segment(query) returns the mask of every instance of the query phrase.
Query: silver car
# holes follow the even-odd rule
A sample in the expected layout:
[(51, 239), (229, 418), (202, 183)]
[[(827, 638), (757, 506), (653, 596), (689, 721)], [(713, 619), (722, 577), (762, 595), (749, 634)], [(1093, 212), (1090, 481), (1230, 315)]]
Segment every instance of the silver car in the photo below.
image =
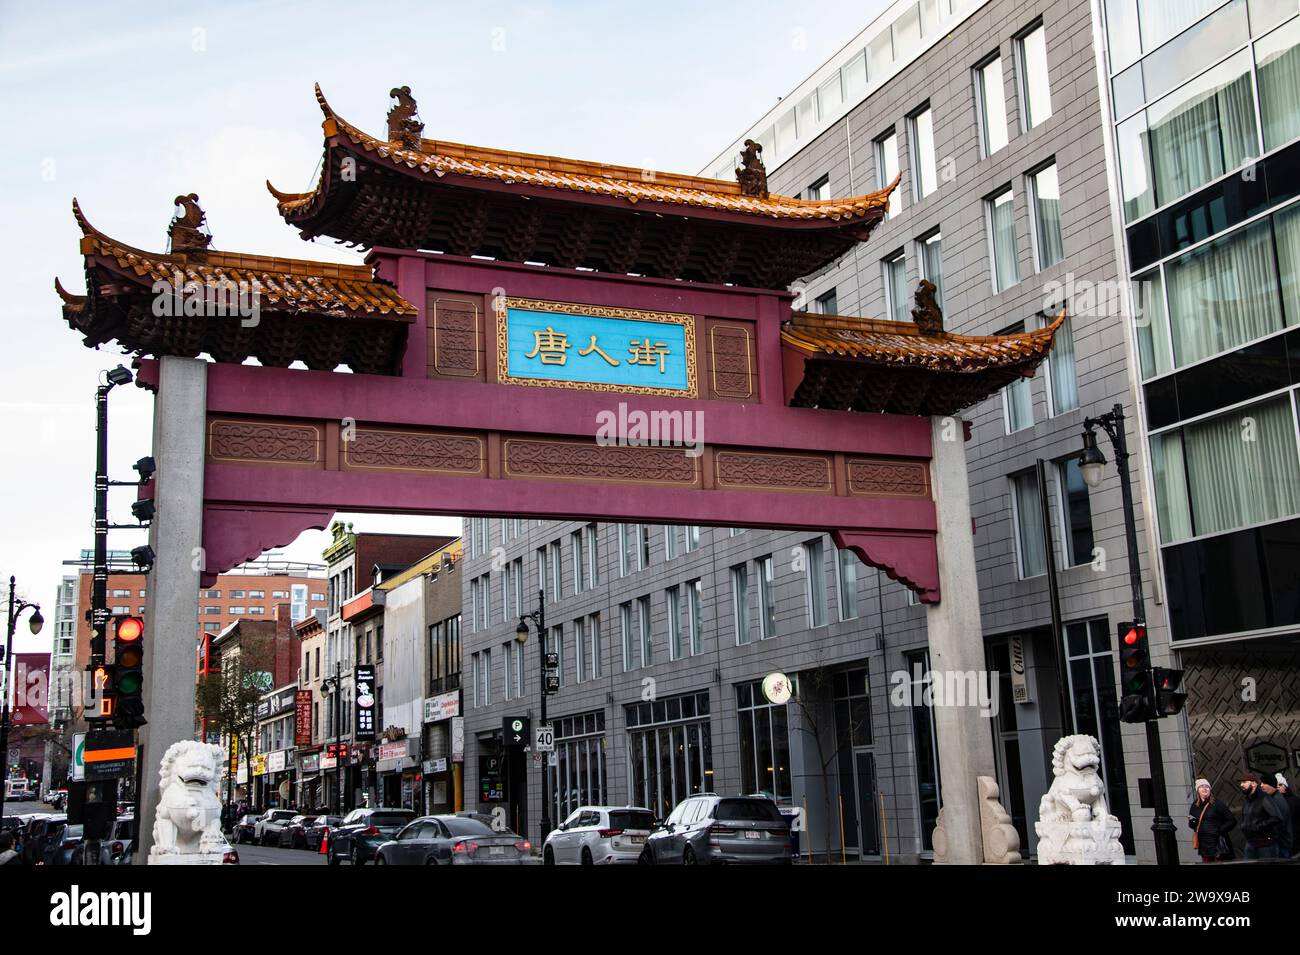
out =
[(788, 865), (792, 863), (789, 825), (774, 802), (764, 797), (720, 797), (715, 794), (688, 798), (678, 805), (660, 827), (650, 834), (638, 861), (642, 864), (692, 865), (697, 864), (765, 864)]
[(623, 807), (587, 806), (576, 810), (555, 830), (548, 835), (543, 848), (543, 861), (545, 865), (564, 864), (597, 865), (602, 864), (636, 864), (645, 845), (647, 837), (656, 824), (654, 814), (649, 809), (628, 806)]

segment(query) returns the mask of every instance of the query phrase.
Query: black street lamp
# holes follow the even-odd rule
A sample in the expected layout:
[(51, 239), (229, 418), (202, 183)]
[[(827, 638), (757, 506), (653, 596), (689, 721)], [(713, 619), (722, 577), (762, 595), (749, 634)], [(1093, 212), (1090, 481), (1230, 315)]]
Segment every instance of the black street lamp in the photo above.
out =
[[(1134, 505), (1128, 464), (1130, 455), (1127, 445), (1123, 407), (1117, 403), (1110, 412), (1097, 417), (1089, 417), (1084, 421), (1083, 447), (1077, 459), (1082, 478), (1089, 487), (1094, 489), (1100, 486), (1107, 461), (1097, 443), (1095, 428), (1101, 428), (1108, 436), (1113, 447), (1117, 472), (1120, 478), (1134, 621), (1145, 625), (1146, 619), (1140, 572)], [(1148, 754), (1155, 804), (1152, 828), (1158, 865), (1179, 865), (1178, 852), (1174, 826), (1170, 818), (1157, 719), (1145, 720)]]
[(8, 742), (10, 723), (10, 709), (9, 702), (12, 667), (12, 646), (18, 618), (24, 611), (30, 609), (34, 611), (29, 621), (29, 628), (33, 634), (39, 634), (44, 622), (39, 605), (16, 599), (16, 578), (11, 575), (8, 603), (8, 614), (7, 633), (3, 657), (4, 669), (3, 692), (3, 706), (0, 715), (0, 817), (3, 817), (9, 764), (8, 753)]
[(342, 678), (341, 661), (335, 660), (335, 675), (331, 677), (327, 676), (322, 679), (319, 691), (323, 697), (328, 697), (332, 689), (334, 694), (333, 711), (333, 730), (335, 754), (335, 765), (338, 782), (337, 790), (339, 815), (345, 815), (346, 785), (344, 774), (344, 765), (341, 753), (342, 717)]
[[(539, 588), (537, 610), (521, 614), (516, 631), (516, 638), (522, 644), (527, 640), (529, 631), (528, 621), (532, 621), (538, 632), (540, 648), (539, 656), (540, 666), (540, 726), (547, 726), (548, 667), (547, 662), (547, 635), (544, 610), (545, 592)], [(550, 801), (547, 777), (549, 754), (542, 760), (540, 793), (541, 800), (540, 835), (538, 845), (543, 845), (551, 830)]]

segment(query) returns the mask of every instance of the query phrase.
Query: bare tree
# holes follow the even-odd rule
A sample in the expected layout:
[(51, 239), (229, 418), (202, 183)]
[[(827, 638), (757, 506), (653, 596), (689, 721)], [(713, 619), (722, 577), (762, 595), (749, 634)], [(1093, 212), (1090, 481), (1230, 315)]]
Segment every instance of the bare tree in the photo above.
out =
[(263, 675), (274, 667), (274, 640), (269, 638), (260, 640), (242, 640), (236, 652), (223, 653), (219, 670), (201, 676), (196, 687), (196, 715), (212, 729), (236, 740), (247, 761), (251, 773), (251, 755), (257, 723), (257, 706), (267, 689)]
[[(820, 663), (812, 669), (798, 673), (797, 690), (791, 700), (798, 708), (802, 716), (799, 727), (800, 731), (813, 738), (819, 761), (825, 812), (824, 847), (828, 865), (832, 859), (831, 820), (838, 817), (833, 813), (830, 792), (830, 769), (847, 741), (851, 742), (866, 720), (850, 725), (842, 735), (837, 735), (834, 712), (833, 682), (836, 670)], [(818, 708), (818, 703), (830, 704)]]

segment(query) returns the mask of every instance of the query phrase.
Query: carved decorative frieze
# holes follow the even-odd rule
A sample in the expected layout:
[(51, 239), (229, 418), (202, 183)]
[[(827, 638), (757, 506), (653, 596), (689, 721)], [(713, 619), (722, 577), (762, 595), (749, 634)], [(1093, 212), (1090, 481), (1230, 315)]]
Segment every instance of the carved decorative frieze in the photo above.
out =
[(280, 422), (262, 422), (221, 419), (213, 419), (208, 424), (208, 456), (211, 460), (304, 465), (315, 465), (321, 460), (322, 430), (315, 425)]
[(830, 457), (756, 452), (719, 451), (715, 456), (715, 469), (717, 484), (722, 487), (818, 492), (829, 492), (833, 490)]
[(349, 467), (383, 470), (414, 470), (435, 473), (453, 473), (473, 476), (485, 473), (485, 445), (481, 436), (359, 428), (351, 438), (343, 442), (344, 463)]
[(480, 371), (479, 309), (473, 303), (454, 299), (436, 298), (432, 303), (432, 362), (434, 371), (440, 375), (460, 377), (479, 377)]
[(587, 443), (510, 439), (504, 442), (505, 473), (508, 477), (587, 480), (616, 483), (694, 485), (698, 483), (698, 458), (689, 457), (683, 448), (605, 446)]
[(856, 495), (922, 497), (929, 497), (928, 471), (924, 462), (849, 459), (848, 465), (848, 480), (850, 493)]
[(754, 398), (754, 382), (756, 371), (754, 367), (754, 353), (750, 332), (741, 326), (729, 325), (711, 327), (709, 336), (712, 371), (712, 391), (718, 397), (745, 400)]

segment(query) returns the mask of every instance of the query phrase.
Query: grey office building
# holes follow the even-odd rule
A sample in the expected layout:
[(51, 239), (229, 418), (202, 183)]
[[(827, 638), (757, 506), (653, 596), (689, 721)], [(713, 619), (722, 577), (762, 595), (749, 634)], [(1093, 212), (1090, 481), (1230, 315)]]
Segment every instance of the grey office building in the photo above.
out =
[[(729, 179), (744, 139), (761, 143), (772, 192), (815, 199), (863, 194), (901, 177), (888, 217), (865, 243), (799, 287), (801, 307), (830, 314), (907, 320), (918, 279), (935, 282), (949, 331), (981, 335), (1036, 327), (1069, 308), (1049, 360), (1036, 375), (971, 408), (970, 479), (987, 667), (997, 673), (989, 719), (1003, 801), (1031, 855), (1038, 801), (1051, 779), (1052, 744), (1069, 731), (1098, 737), (1111, 804), (1135, 861), (1153, 860), (1152, 809), (1141, 807), (1140, 781), (1150, 775), (1144, 731), (1119, 721), (1117, 626), (1134, 618), (1121, 492), (1110, 444), (1099, 438), (1111, 465), (1094, 489), (1075, 465), (1085, 418), (1124, 406), (1146, 618), (1156, 663), (1187, 668), (1188, 708), (1159, 725), (1169, 804), (1178, 826), (1196, 775), (1226, 785), (1246, 765), (1293, 770), (1297, 744), (1295, 630), (1300, 624), (1300, 471), (1296, 435), (1300, 221), (1296, 208), (1300, 20), (1294, 0), (1110, 0), (1096, 3), (924, 0), (894, 3), (702, 170)], [(470, 522), (465, 579), (466, 798), (536, 832), (542, 774), (532, 755), (500, 750), (503, 716), (539, 717), (538, 638), (515, 642), (519, 612), (535, 609), (539, 586), (564, 679), (547, 705), (561, 742), (547, 785), (557, 823), (579, 802), (643, 803), (662, 814), (689, 792), (767, 792), (804, 815), (803, 847), (869, 859), (926, 859), (941, 792), (934, 755), (924, 609), (900, 586), (836, 550), (828, 538), (750, 530), (538, 523), (508, 519)], [(793, 678), (795, 700), (773, 706), (760, 683), (774, 672)]]

